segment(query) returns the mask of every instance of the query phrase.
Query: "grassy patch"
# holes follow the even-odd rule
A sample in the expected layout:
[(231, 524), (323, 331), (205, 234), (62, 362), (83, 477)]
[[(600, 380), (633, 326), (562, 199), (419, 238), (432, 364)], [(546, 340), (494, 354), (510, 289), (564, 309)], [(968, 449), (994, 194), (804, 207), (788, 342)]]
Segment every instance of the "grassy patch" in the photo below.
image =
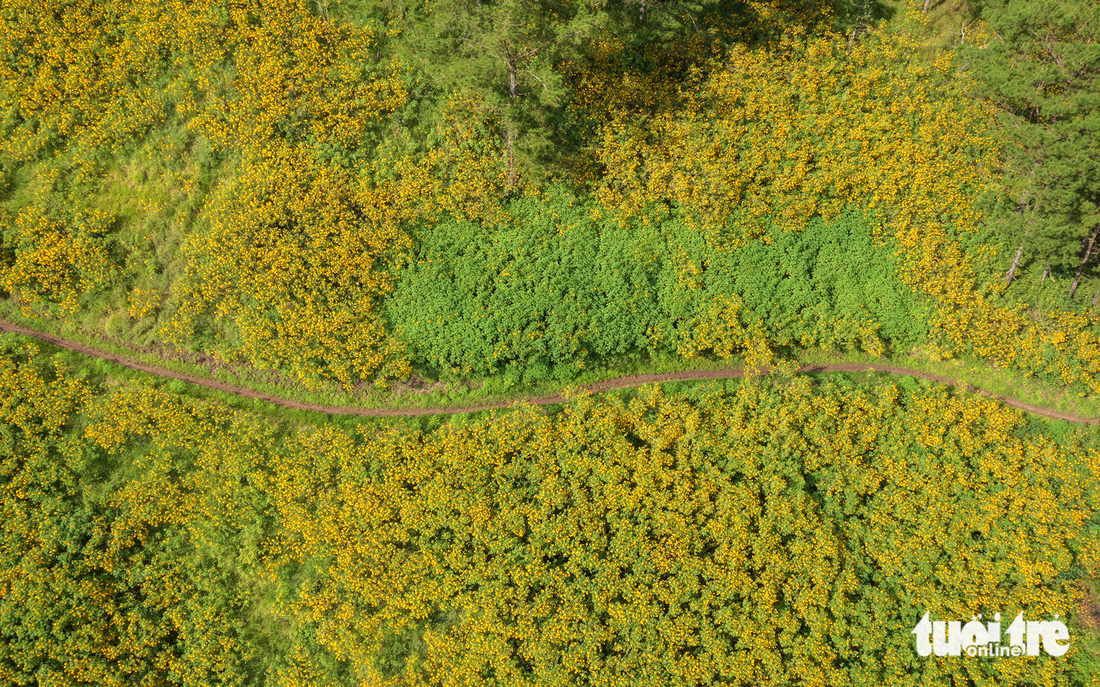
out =
[(1012, 398), (1021, 402), (1085, 418), (1100, 418), (1100, 399), (1075, 388), (1060, 387), (1025, 375), (1019, 371), (998, 367), (989, 361), (967, 356), (938, 361), (918, 347), (907, 353), (884, 360), (858, 352), (836, 353), (809, 350), (797, 351), (794, 357), (804, 364), (832, 364), (853, 363), (901, 366), (954, 379), (999, 396)]

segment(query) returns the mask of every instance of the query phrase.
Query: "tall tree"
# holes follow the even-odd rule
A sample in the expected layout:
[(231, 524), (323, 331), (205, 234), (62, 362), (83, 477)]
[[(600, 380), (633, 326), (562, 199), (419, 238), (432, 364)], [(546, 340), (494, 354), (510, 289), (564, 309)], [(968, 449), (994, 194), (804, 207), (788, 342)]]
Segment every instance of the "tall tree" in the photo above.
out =
[(506, 157), (507, 188), (512, 188), (521, 172), (530, 171), (549, 146), (548, 114), (566, 95), (557, 64), (573, 55), (603, 25), (607, 17), (599, 3), (582, 0), (430, 0), (426, 2), (395, 0), (377, 6), (391, 39), (388, 45), (394, 57), (423, 76), (429, 83), (443, 93), (460, 92), (474, 96), (497, 116)]
[[(1030, 259), (1076, 268), (1077, 275), (1068, 294), (1073, 297), (1088, 260), (1095, 254), (1093, 243), (1100, 224), (1100, 64), (1100, 4), (1070, 0), (993, 0), (985, 5), (982, 16), (991, 32), (987, 44), (963, 46), (979, 85), (979, 95), (994, 103), (1010, 142), (1006, 147), (1004, 182), (998, 193), (995, 215), (1011, 237), (1017, 255), (1028, 251)], [(1014, 268), (1005, 280), (1010, 282)]]
[(505, 151), (506, 187), (512, 187), (520, 175), (538, 176), (547, 172), (553, 147), (554, 116), (571, 96), (564, 78), (565, 64), (583, 59), (601, 36), (612, 35), (634, 49), (631, 57), (644, 61), (654, 44), (692, 33), (717, 38), (709, 15), (734, 8), (743, 13), (742, 4), (710, 0), (452, 0), (381, 0), (370, 4), (365, 13), (385, 27), (387, 52), (415, 71), (437, 94), (459, 92), (476, 97), (498, 121), (501, 149)]

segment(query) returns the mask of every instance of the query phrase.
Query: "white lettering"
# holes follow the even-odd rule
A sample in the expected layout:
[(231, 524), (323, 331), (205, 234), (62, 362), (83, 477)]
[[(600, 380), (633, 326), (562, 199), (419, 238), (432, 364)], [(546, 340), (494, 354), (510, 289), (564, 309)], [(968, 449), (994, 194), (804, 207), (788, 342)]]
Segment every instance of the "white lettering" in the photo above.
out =
[(1043, 623), (1036, 621), (1027, 621), (1026, 625), (1027, 627), (1027, 650), (1026, 652), (1028, 656), (1039, 656), (1040, 642), (1042, 634), (1042, 627)]
[(927, 657), (932, 654), (931, 637), (932, 626), (929, 617), (929, 611), (925, 614), (911, 632), (917, 636), (917, 653), (922, 657)]
[(933, 650), (936, 656), (961, 656), (961, 623), (957, 621), (933, 621)]
[(1066, 625), (1055, 613), (1053, 621), (1026, 621), (1023, 612), (1019, 612), (1006, 629), (1008, 644), (1002, 643), (1001, 613), (995, 613), (993, 622), (983, 622), (980, 614), (975, 615), (964, 625), (959, 621), (931, 621), (930, 612), (926, 612), (910, 632), (916, 636), (916, 651), (921, 657), (936, 656), (1000, 657), (1039, 656), (1043, 650), (1048, 655), (1056, 657), (1064, 656), (1069, 651), (1071, 639)]
[[(1069, 650), (1069, 636), (1068, 629), (1065, 624), (1057, 620), (1041, 623), (1046, 626), (1043, 630), (1043, 647), (1048, 654), (1052, 656), (1062, 656)], [(1064, 644), (1058, 643), (1064, 639)]]
[(961, 633), (961, 645), (963, 648), (985, 644), (987, 643), (988, 632), (986, 626), (975, 618), (963, 626)]
[(1010, 638), (1010, 644), (1014, 647), (1019, 647), (1023, 650), (1024, 644), (1023, 638), (1025, 631), (1025, 622), (1021, 611), (1012, 623), (1007, 630)]
[(1001, 617), (1000, 613), (996, 613), (994, 617), (995, 622), (989, 622), (987, 625), (987, 642), (995, 644), (999, 644), (1001, 641), (1000, 621)]

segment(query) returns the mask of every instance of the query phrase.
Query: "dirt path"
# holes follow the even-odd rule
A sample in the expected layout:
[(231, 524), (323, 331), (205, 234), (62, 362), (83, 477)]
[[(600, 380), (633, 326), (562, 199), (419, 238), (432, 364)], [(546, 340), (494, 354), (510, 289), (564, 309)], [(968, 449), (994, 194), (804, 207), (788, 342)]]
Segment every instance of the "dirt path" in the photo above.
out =
[[(331, 406), (298, 402), (227, 384), (216, 380), (197, 377), (161, 368), (76, 342), (28, 329), (0, 318), (0, 330), (30, 336), (59, 347), (99, 358), (133, 369), (164, 377), (175, 379), (250, 398), (260, 399), (281, 406), (330, 414), (346, 414), (364, 416), (417, 416), (435, 414), (455, 414), (485, 410), (506, 408), (523, 403), (542, 405), (565, 402), (563, 395), (536, 396), (521, 400), (448, 408), (408, 409), (375, 409), (350, 406)], [(581, 387), (595, 393), (638, 386), (646, 383), (717, 379), (743, 378), (745, 373), (743, 368), (675, 373), (645, 374), (617, 378), (587, 385)], [(876, 371), (909, 376), (955, 385), (957, 380), (915, 370), (887, 365), (848, 364), (810, 365), (801, 367), (799, 372), (855, 372)], [(967, 390), (1029, 412), (1048, 417), (1079, 423), (1100, 425), (1100, 419), (1090, 419), (1026, 404), (1014, 399), (999, 396), (964, 384)]]

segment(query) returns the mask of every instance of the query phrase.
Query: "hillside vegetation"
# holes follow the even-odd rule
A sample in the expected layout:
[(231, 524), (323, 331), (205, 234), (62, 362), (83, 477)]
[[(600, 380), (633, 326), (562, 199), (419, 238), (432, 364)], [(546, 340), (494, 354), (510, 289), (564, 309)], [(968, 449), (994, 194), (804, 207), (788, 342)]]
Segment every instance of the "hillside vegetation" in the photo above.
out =
[[(0, 97), (4, 177), (2, 286), (13, 315), (67, 319), (87, 332), (141, 345), (163, 344), (280, 371), (309, 383), (387, 384), (414, 371), (422, 377), (504, 376), (567, 379), (582, 366), (637, 353), (766, 358), (788, 344), (899, 353), (919, 341), (939, 356), (973, 354), (1092, 393), (1100, 390), (1100, 358), (1090, 276), (1094, 146), (1083, 148), (1096, 64), (1086, 16), (1028, 14), (1024, 26), (1046, 26), (1066, 45), (1075, 81), (1038, 86), (1065, 94), (1028, 114), (1051, 148), (1023, 182), (1009, 118), (1030, 91), (995, 93), (1002, 41), (991, 27), (1010, 20), (1015, 4), (968, 28), (970, 50), (941, 50), (930, 59), (919, 40), (918, 9), (775, 2), (662, 4), (647, 17), (619, 7), (581, 4), (405, 5), (276, 3), (14, 3), (4, 10)], [(1052, 302), (1044, 289), (1079, 260), (1076, 300)], [(864, 236), (864, 249), (819, 252), (820, 234)], [(850, 283), (868, 264), (883, 272), (871, 288)], [(455, 289), (443, 294), (435, 270), (456, 268)], [(1068, 170), (1082, 175), (1074, 189), (1052, 196)], [(763, 259), (779, 262), (772, 278), (747, 269)], [(1014, 287), (995, 275), (1013, 265)], [(891, 24), (873, 24), (875, 13), (896, 15)]]
[[(1100, 227), (1100, 7), (1067, 0), (818, 1), (336, 0), (9, 0), (0, 7), (0, 316), (148, 353), (203, 356), (314, 391), (414, 384), (565, 385), (592, 370), (631, 361), (772, 366), (776, 376), (573, 398), (567, 405), (419, 420), (278, 419), (184, 396), (179, 388), (49, 356), (11, 334), (0, 337), (0, 682), (19, 685), (769, 685), (1090, 684), (1099, 673), (1100, 439), (937, 384), (821, 381), (791, 374), (796, 354), (810, 350), (976, 358), (1084, 396), (1100, 394), (1100, 280), (1095, 279)], [(976, 614), (1068, 618), (1073, 646), (1068, 655), (975, 660), (916, 656), (911, 630), (923, 614), (965, 621)]]
[(953, 396), (941, 386), (771, 384), (758, 378), (668, 395), (651, 386), (627, 397), (582, 397), (551, 418), (528, 408), (423, 429), (402, 420), (356, 427), (290, 426), (135, 382), (105, 385), (27, 347), (7, 343), (0, 361), (2, 438), (0, 677), (10, 684), (460, 685), (775, 685), (986, 684), (1082, 684), (1096, 666), (1086, 624), (1072, 622), (1075, 650), (1069, 656), (978, 661), (915, 656), (910, 631), (924, 612), (962, 619), (978, 613), (1078, 618), (1079, 579), (1100, 573), (1100, 435), (1079, 430), (1056, 441), (1030, 429), (1018, 411), (969, 394)]

